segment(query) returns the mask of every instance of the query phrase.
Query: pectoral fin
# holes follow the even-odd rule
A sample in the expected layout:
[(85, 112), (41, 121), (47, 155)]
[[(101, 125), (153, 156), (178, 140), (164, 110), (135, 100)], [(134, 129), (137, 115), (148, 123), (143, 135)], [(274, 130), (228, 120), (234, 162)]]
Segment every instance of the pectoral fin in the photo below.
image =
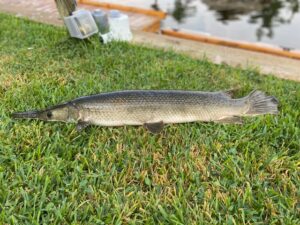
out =
[(78, 121), (76, 128), (78, 132), (80, 132), (86, 128), (88, 125), (89, 127), (89, 123), (82, 121)]
[(161, 122), (155, 123), (145, 123), (144, 126), (152, 133), (156, 133), (156, 134), (161, 132), (164, 126), (164, 124), (161, 120)]
[(234, 117), (226, 117), (219, 120), (215, 121), (216, 123), (225, 124), (243, 124), (243, 122), (242, 118), (237, 116), (232, 116)]

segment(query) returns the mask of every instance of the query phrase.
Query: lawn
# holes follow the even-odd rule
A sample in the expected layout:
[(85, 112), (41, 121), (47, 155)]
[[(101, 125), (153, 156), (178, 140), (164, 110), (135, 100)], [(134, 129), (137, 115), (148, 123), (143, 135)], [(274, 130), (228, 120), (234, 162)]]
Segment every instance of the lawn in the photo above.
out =
[[(281, 80), (270, 75), (264, 76), (254, 69), (245, 70), (224, 65), (215, 65), (206, 60), (197, 60), (169, 51), (158, 50), (125, 43), (113, 43), (102, 46), (95, 37), (88, 41), (71, 40), (64, 29), (36, 23), (6, 15), (0, 13), (0, 220), (0, 224), (276, 224), (300, 224), (300, 151), (300, 83)], [(265, 116), (246, 119), (244, 126), (207, 123), (196, 123), (168, 125), (160, 135), (152, 135), (142, 127), (124, 127), (112, 128), (92, 126), (81, 133), (77, 133), (75, 124), (21, 120), (12, 120), (9, 113), (51, 106), (80, 96), (109, 91), (128, 89), (176, 89), (212, 91), (229, 89), (239, 87), (236, 97), (245, 95), (253, 89), (259, 89), (277, 97), (280, 102), (280, 114), (276, 116)]]

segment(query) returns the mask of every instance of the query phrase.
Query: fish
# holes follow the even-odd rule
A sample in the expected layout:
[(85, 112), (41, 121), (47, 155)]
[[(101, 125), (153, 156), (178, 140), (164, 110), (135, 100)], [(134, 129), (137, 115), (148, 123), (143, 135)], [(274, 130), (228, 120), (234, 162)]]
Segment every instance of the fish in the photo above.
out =
[(151, 133), (160, 133), (166, 124), (184, 123), (193, 122), (212, 122), (228, 124), (243, 124), (243, 117), (257, 116), (267, 114), (278, 114), (278, 106), (279, 102), (276, 97), (267, 95), (263, 92), (258, 90), (254, 90), (246, 96), (241, 98), (232, 98), (232, 91), (226, 91), (209, 92), (197, 91), (167, 90), (127, 90), (125, 91), (107, 92), (94, 95), (80, 97), (70, 101), (41, 110), (37, 110), (13, 113), (11, 116), (16, 119), (37, 119), (45, 121), (60, 121), (77, 123), (77, 130), (80, 131), (90, 125), (111, 126), (123, 126), (127, 125), (138, 126), (144, 125)]

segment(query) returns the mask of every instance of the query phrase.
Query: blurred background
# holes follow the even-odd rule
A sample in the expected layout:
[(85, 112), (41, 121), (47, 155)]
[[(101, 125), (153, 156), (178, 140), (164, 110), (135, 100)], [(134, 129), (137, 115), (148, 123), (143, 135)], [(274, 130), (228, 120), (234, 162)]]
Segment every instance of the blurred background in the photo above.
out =
[(162, 28), (171, 28), (209, 34), (220, 37), (243, 41), (258, 42), (267, 43), (289, 49), (300, 49), (300, 19), (299, 8), (300, 0), (122, 0), (110, 0), (109, 2), (121, 3), (126, 5), (162, 10), (168, 12), (168, 17), (162, 23)]

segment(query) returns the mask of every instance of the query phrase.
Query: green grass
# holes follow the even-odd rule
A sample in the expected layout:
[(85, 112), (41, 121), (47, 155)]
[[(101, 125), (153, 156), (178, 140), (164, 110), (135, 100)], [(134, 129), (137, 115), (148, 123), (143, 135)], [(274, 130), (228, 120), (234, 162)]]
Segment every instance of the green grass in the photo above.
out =
[[(300, 83), (282, 80), (269, 76), (263, 76), (253, 69), (244, 70), (223, 65), (215, 65), (205, 60), (197, 60), (169, 51), (156, 50), (125, 43), (112, 43), (108, 45), (101, 45), (96, 38), (86, 41), (69, 40), (66, 30), (0, 14), (0, 220), (0, 224), (204, 224), (300, 224), (300, 184), (300, 123)], [(13, 120), (8, 116), (13, 112), (46, 107), (84, 95), (124, 89), (180, 89), (213, 91), (237, 87), (241, 88), (236, 96), (242, 96), (254, 89), (259, 89), (277, 97), (281, 104), (279, 115), (249, 118), (243, 126), (202, 123), (168, 125), (160, 135), (151, 135), (142, 127), (127, 127), (111, 128), (94, 126), (81, 133), (76, 133), (76, 124), (70, 124), (23, 120)]]

